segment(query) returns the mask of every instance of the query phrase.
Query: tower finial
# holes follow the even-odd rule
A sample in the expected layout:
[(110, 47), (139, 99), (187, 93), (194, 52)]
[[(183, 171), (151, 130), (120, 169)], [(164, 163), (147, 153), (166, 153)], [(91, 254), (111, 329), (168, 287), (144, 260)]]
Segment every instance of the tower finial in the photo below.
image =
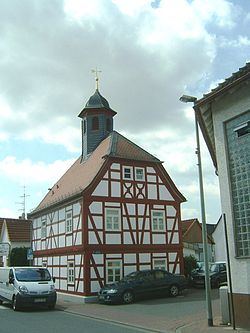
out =
[(98, 89), (98, 82), (99, 80), (98, 73), (101, 73), (102, 71), (97, 69), (97, 66), (96, 69), (92, 69), (91, 72), (94, 73), (95, 73), (96, 88), (97, 91)]

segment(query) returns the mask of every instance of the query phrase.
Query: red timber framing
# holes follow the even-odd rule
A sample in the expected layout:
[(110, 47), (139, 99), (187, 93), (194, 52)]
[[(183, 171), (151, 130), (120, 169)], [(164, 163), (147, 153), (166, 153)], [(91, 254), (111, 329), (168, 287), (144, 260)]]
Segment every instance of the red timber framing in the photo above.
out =
[[(186, 199), (183, 199), (165, 170), (160, 163), (154, 163), (113, 158), (107, 158), (96, 177), (77, 200), (81, 207), (79, 216), (72, 232), (68, 235), (62, 232), (59, 225), (62, 221), (53, 218), (55, 211), (59, 211), (74, 203), (70, 202), (54, 208), (53, 212), (48, 209), (42, 212), (42, 217), (46, 215), (49, 222), (47, 226), (48, 236), (43, 240), (38, 235), (38, 230), (34, 229), (33, 246), (37, 264), (45, 264), (50, 268), (56, 279), (58, 290), (66, 293), (87, 296), (95, 295), (100, 287), (107, 281), (107, 260), (116, 260), (121, 262), (121, 275), (125, 274), (130, 270), (136, 270), (154, 267), (154, 260), (166, 260), (166, 268), (171, 272), (183, 273), (183, 251), (181, 226), (180, 203)], [(121, 224), (119, 230), (106, 230), (105, 223), (105, 208), (116, 208), (120, 211)], [(155, 210), (163, 212), (165, 224), (164, 230), (153, 230), (152, 214)], [(73, 262), (75, 273), (75, 284), (69, 283), (64, 273), (67, 269), (67, 262)], [(136, 168), (144, 170), (144, 179), (140, 180), (135, 179)], [(124, 179), (123, 172), (126, 167), (131, 169), (132, 175), (131, 179)], [(105, 194), (100, 193), (96, 190), (101, 182), (104, 182), (106, 187)], [(162, 191), (169, 192), (169, 197), (163, 199)], [(99, 208), (92, 212), (93, 205)], [(82, 236), (79, 244), (79, 232)], [(118, 190), (114, 196), (114, 189)], [(61, 242), (64, 236), (65, 241)], [(38, 246), (39, 241), (42, 245)]]

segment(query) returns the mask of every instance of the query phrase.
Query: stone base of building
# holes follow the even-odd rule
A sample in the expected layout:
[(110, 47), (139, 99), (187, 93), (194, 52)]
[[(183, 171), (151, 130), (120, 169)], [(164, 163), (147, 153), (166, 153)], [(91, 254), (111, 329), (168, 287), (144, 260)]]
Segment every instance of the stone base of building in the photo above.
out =
[(236, 327), (245, 328), (246, 328), (250, 329), (250, 294), (233, 294), (233, 298), (235, 315), (235, 319)]
[(71, 294), (59, 292), (57, 292), (57, 297), (58, 301), (63, 300), (61, 301), (66, 301), (78, 303), (93, 303), (98, 302), (98, 297), (96, 296), (82, 296)]

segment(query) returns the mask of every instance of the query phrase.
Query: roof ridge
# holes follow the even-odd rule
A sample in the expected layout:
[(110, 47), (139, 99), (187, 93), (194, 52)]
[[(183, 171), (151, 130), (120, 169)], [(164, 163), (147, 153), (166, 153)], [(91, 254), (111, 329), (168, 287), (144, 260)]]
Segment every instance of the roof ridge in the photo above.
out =
[[(116, 131), (113, 131), (112, 133), (113, 135), (111, 139), (112, 142), (110, 146), (111, 149), (108, 155), (111, 156), (116, 156), (117, 158), (117, 151), (119, 140), (120, 139), (122, 139), (132, 146), (138, 149), (145, 154), (150, 157), (152, 162), (155, 162), (162, 163), (159, 159), (147, 151), (146, 150), (123, 135)], [(124, 158), (126, 158), (125, 156)]]

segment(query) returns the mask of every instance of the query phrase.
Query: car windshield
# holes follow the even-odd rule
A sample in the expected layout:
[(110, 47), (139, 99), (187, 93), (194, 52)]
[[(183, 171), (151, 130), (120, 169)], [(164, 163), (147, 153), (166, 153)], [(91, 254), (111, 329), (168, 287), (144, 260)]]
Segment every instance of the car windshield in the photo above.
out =
[(210, 271), (213, 272), (218, 272), (219, 270), (219, 269), (218, 265), (214, 264), (210, 267)]
[(48, 270), (44, 268), (16, 268), (15, 271), (16, 279), (19, 281), (29, 282), (36, 281), (49, 281), (52, 279)]

